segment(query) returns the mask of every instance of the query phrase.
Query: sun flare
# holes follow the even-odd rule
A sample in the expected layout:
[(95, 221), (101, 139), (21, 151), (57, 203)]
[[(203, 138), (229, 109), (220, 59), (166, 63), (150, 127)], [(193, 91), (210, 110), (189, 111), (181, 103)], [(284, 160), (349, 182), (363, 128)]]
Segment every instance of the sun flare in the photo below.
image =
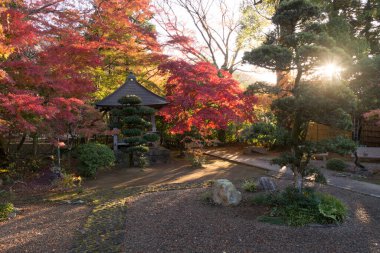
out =
[(341, 72), (344, 70), (342, 67), (334, 63), (329, 63), (318, 68), (316, 72), (317, 75), (323, 77), (331, 79), (335, 78), (340, 77)]

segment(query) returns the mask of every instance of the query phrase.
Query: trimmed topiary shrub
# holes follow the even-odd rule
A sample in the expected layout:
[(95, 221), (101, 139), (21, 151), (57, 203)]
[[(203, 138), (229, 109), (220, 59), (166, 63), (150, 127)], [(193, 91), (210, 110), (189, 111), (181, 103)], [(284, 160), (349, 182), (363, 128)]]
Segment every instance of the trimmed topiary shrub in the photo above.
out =
[(111, 111), (111, 118), (114, 123), (112, 127), (120, 128), (124, 138), (124, 142), (127, 144), (125, 151), (129, 155), (128, 162), (130, 167), (137, 166), (142, 167), (146, 167), (146, 160), (144, 156), (149, 150), (148, 145), (147, 147), (148, 142), (154, 142), (160, 139), (156, 133), (146, 133), (151, 126), (151, 123), (145, 119), (155, 114), (155, 109), (141, 105), (142, 100), (137, 96), (131, 94), (120, 99), (119, 102), (122, 106)]
[(14, 207), (12, 203), (0, 203), (0, 221), (8, 218), (9, 214), (10, 214), (14, 211)]
[(343, 160), (334, 158), (335, 159), (329, 159), (326, 164), (326, 168), (330, 170), (339, 171), (344, 171), (347, 167), (346, 163)]
[(78, 169), (81, 176), (88, 177), (94, 177), (97, 171), (101, 168), (112, 166), (116, 160), (113, 151), (107, 146), (102, 144), (94, 143), (85, 144), (80, 145), (77, 149), (78, 158), (82, 164)]

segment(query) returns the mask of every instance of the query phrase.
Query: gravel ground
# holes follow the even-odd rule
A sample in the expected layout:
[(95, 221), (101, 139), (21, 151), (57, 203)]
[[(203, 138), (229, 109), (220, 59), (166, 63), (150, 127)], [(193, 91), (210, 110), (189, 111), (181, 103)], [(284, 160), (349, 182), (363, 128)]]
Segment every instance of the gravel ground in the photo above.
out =
[(329, 192), (342, 199), (349, 207), (349, 217), (345, 223), (339, 226), (327, 227), (303, 227), (299, 228), (266, 224), (256, 220), (257, 216), (261, 215), (263, 211), (256, 207), (245, 205), (237, 207), (223, 207), (207, 205), (200, 201), (200, 195), (206, 189), (197, 189), (161, 192), (141, 195), (133, 199), (128, 204), (127, 212), (126, 235), (124, 246), (125, 252), (253, 252), (359, 252), (380, 252), (380, 199), (370, 197), (331, 187), (325, 186), (320, 190)]
[(87, 206), (81, 205), (70, 205), (64, 204), (60, 205), (54, 204), (31, 204), (24, 206), (18, 206), (22, 211), (16, 218), (0, 223), (0, 252), (13, 252), (17, 253), (24, 252), (68, 252), (72, 245), (75, 235), (82, 226), (91, 209)]

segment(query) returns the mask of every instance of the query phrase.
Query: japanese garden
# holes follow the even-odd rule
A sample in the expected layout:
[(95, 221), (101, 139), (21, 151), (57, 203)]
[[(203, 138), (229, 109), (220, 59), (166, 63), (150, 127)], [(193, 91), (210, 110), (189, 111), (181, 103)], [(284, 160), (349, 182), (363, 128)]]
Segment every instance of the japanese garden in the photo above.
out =
[(380, 252), (380, 1), (375, 0), (30, 0), (0, 0), (0, 252), (301, 252)]

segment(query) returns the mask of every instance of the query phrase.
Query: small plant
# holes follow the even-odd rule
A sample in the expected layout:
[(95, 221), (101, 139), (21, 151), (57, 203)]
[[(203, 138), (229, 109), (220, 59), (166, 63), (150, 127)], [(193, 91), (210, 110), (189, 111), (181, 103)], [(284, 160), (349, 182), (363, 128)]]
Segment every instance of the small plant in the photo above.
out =
[(144, 168), (148, 166), (149, 166), (149, 159), (144, 155), (142, 155), (136, 158), (137, 160), (137, 166), (140, 168)]
[(204, 182), (203, 185), (205, 187), (212, 187), (214, 185), (215, 181), (213, 180), (208, 180)]
[(186, 153), (186, 159), (190, 162), (192, 167), (194, 168), (198, 168), (203, 167), (206, 161), (206, 157), (204, 156), (202, 151), (197, 149), (195, 149)]
[(186, 150), (186, 151), (185, 155), (187, 160), (191, 163), (192, 167), (197, 168), (202, 167), (204, 163), (205, 165), (206, 159), (203, 150), (205, 146), (208, 142), (207, 140), (199, 139), (194, 137), (188, 136), (187, 136), (181, 140), (181, 142), (184, 146)]
[(205, 203), (208, 204), (214, 204), (212, 196), (214, 194), (210, 191), (206, 191), (202, 193), (200, 197), (200, 200)]
[(347, 214), (347, 209), (341, 201), (331, 195), (323, 193), (316, 193), (312, 188), (305, 188), (303, 192), (299, 192), (297, 189), (290, 187), (283, 191), (264, 195), (264, 194), (255, 197), (251, 202), (258, 205), (267, 205), (271, 207), (271, 210), (269, 214), (267, 218), (262, 218), (263, 221), (272, 223), (273, 219), (268, 217), (275, 217), (277, 221), (282, 220), (287, 224), (293, 226), (302, 226), (313, 223), (327, 224), (336, 223), (342, 223)]
[(107, 146), (102, 144), (94, 143), (85, 144), (81, 145), (77, 148), (78, 157), (81, 163), (81, 165), (78, 169), (81, 176), (88, 177), (94, 177), (97, 171), (101, 168), (111, 166), (113, 165), (116, 159), (114, 154), (112, 150)]
[(61, 178), (57, 179), (56, 184), (59, 188), (69, 189), (79, 187), (81, 187), (82, 179), (80, 176), (76, 176), (73, 174), (65, 174), (63, 173)]
[(318, 206), (320, 214), (324, 217), (324, 219), (333, 221), (335, 223), (341, 223), (346, 218), (347, 214), (347, 209), (345, 205), (339, 200), (333, 196), (332, 196), (328, 194), (319, 194), (320, 202)]
[(321, 171), (317, 168), (309, 165), (305, 171), (304, 172), (303, 176), (306, 177), (313, 177), (314, 181), (314, 182), (322, 184), (326, 184), (327, 182), (327, 181), (325, 177)]
[(245, 191), (249, 192), (253, 192), (256, 191), (257, 187), (255, 182), (252, 180), (245, 180), (242, 185), (242, 187)]
[(327, 161), (326, 166), (327, 169), (337, 171), (344, 171), (347, 167), (346, 163), (343, 160), (334, 158)]
[(9, 214), (12, 214), (10, 213), (14, 212), (14, 207), (12, 203), (0, 203), (0, 221), (8, 218)]

